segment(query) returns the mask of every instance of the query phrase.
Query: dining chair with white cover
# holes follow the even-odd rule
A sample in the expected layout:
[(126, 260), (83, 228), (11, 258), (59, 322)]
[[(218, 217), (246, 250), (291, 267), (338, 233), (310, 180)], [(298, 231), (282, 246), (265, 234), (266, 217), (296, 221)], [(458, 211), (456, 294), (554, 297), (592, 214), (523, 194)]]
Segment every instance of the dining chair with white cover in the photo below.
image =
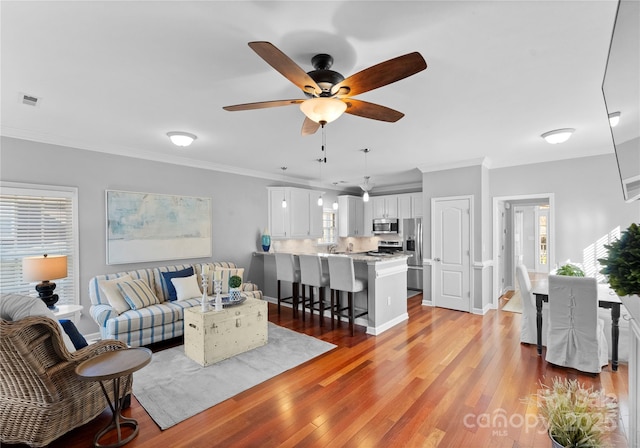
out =
[[(516, 272), (522, 303), (522, 309), (521, 329), (520, 342), (528, 344), (537, 344), (536, 304), (535, 296), (532, 292), (531, 282), (527, 270), (526, 266), (522, 264), (518, 264), (516, 268)], [(546, 346), (547, 329), (549, 317), (549, 309), (548, 304), (544, 303), (542, 311), (542, 345)]]
[(589, 277), (577, 277), (549, 275), (549, 323), (547, 339), (546, 361), (555, 365), (573, 368), (580, 371), (594, 374), (601, 372), (602, 366), (608, 365), (608, 352), (607, 343), (604, 331), (604, 321), (598, 317), (597, 283), (595, 278)]

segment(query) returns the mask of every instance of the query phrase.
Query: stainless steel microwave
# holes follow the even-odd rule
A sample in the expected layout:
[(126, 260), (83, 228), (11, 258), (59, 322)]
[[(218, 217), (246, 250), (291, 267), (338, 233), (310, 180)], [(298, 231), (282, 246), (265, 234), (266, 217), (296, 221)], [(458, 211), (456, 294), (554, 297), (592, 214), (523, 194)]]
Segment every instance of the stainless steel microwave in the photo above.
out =
[(373, 220), (373, 226), (372, 228), (373, 234), (398, 234), (398, 219), (392, 218), (394, 219), (386, 219), (378, 218)]

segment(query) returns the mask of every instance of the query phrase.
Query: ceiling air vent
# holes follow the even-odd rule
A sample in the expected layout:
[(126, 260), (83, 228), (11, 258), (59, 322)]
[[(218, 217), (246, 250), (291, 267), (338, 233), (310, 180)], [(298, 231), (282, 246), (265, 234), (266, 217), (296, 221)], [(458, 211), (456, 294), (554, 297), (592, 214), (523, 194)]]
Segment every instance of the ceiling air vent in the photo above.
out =
[(27, 94), (21, 93), (20, 95), (22, 104), (28, 105), (31, 106), (38, 106), (38, 105), (41, 100), (41, 99), (35, 96)]

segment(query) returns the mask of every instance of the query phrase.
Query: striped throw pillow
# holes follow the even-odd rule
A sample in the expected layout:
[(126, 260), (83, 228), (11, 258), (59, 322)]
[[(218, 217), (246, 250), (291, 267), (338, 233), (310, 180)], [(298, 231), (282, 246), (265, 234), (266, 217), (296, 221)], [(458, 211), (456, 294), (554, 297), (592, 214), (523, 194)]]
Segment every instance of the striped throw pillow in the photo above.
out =
[(137, 310), (151, 305), (159, 303), (159, 301), (147, 284), (147, 283), (142, 280), (137, 279), (131, 281), (119, 283), (117, 285), (119, 289), (126, 301), (133, 310)]

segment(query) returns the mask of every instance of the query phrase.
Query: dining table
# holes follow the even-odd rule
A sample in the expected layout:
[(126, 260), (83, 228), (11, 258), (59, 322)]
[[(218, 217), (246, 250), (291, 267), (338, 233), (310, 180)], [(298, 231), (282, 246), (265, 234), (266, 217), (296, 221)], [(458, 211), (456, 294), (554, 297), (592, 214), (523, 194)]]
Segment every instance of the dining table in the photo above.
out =
[[(618, 353), (619, 331), (619, 324), (621, 300), (607, 284), (598, 284), (597, 297), (599, 308), (611, 309), (611, 323), (612, 357), (612, 371), (618, 371)], [(536, 299), (536, 318), (537, 340), (537, 351), (538, 355), (542, 355), (542, 316), (543, 302), (548, 302), (548, 295), (549, 289), (548, 278), (543, 278), (533, 282), (531, 291), (534, 295)]]

